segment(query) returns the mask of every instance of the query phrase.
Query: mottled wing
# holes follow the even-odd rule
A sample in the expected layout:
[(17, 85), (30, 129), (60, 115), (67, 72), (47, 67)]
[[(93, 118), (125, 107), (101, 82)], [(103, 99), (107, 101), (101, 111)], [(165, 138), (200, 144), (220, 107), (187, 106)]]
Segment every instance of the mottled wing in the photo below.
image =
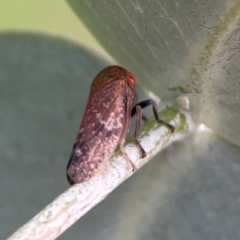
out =
[(122, 128), (125, 116), (124, 115), (125, 111), (124, 100), (126, 85), (125, 79), (113, 81), (106, 85), (89, 98), (85, 112), (79, 130), (69, 161), (67, 168), (67, 174), (70, 183), (79, 183), (87, 180), (96, 174), (105, 161), (109, 159), (118, 144), (122, 132)]

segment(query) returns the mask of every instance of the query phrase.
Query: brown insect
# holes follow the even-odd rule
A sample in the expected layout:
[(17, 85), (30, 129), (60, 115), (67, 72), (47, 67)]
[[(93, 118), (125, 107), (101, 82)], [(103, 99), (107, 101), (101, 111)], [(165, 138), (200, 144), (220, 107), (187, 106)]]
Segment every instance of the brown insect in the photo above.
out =
[(152, 105), (155, 118), (159, 123), (163, 124), (173, 132), (175, 127), (159, 119), (155, 102), (150, 99), (138, 103), (134, 106), (137, 100), (137, 94), (135, 90), (136, 79), (132, 73), (121, 67), (117, 66), (109, 66), (101, 71), (94, 79), (90, 89), (90, 93), (82, 120), (70, 157), (67, 167), (67, 178), (70, 184), (80, 183), (88, 180), (98, 173), (98, 172), (110, 158), (119, 144), (122, 153), (127, 161), (131, 166), (134, 172), (136, 168), (134, 164), (129, 158), (124, 149), (124, 144), (127, 132), (128, 132), (131, 118), (136, 114), (136, 125), (134, 137), (136, 145), (138, 146), (141, 152), (141, 156), (145, 158), (146, 154), (139, 141), (139, 137), (142, 115), (142, 108)]

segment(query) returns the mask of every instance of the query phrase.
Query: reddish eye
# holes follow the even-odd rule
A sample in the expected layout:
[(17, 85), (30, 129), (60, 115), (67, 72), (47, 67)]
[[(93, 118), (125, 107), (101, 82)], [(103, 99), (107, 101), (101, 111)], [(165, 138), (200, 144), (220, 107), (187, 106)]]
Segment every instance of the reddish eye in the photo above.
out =
[(133, 74), (127, 71), (128, 82), (132, 85), (135, 85), (136, 83), (136, 79)]

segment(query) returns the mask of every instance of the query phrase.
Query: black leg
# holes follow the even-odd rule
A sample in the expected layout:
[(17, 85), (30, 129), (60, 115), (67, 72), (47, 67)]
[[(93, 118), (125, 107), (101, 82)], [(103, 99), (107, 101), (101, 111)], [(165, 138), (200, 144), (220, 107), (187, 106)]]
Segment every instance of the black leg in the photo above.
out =
[(152, 105), (154, 116), (157, 122), (164, 125), (169, 128), (173, 133), (174, 131), (174, 127), (170, 124), (166, 122), (159, 118), (157, 110), (155, 101), (149, 99), (138, 103), (133, 107), (131, 113), (131, 117), (135, 116), (136, 114), (136, 126), (134, 135), (134, 139), (136, 144), (139, 148), (141, 152), (141, 156), (142, 158), (146, 157), (146, 153), (139, 141), (140, 130), (141, 124), (141, 119), (145, 120), (146, 122), (147, 118), (142, 114), (142, 109), (150, 105)]
[[(152, 105), (154, 116), (157, 122), (158, 122), (164, 125), (169, 128), (173, 133), (174, 131), (174, 127), (170, 124), (166, 122), (159, 118), (157, 110), (155, 101), (152, 100), (152, 99), (149, 99), (145, 100), (136, 104), (132, 109), (131, 115), (132, 117), (137, 114), (137, 107), (140, 106), (142, 108), (144, 108), (150, 105)], [(141, 117), (142, 119), (142, 116)]]
[(145, 115), (142, 114), (142, 120), (146, 122), (148, 119)]

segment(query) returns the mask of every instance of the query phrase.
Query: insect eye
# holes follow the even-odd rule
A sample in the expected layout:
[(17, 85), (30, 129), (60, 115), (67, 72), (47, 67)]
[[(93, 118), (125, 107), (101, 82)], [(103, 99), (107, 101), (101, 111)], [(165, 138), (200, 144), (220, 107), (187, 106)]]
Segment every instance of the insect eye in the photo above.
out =
[(132, 73), (128, 72), (127, 73), (128, 81), (131, 85), (135, 85), (136, 83), (136, 79)]

